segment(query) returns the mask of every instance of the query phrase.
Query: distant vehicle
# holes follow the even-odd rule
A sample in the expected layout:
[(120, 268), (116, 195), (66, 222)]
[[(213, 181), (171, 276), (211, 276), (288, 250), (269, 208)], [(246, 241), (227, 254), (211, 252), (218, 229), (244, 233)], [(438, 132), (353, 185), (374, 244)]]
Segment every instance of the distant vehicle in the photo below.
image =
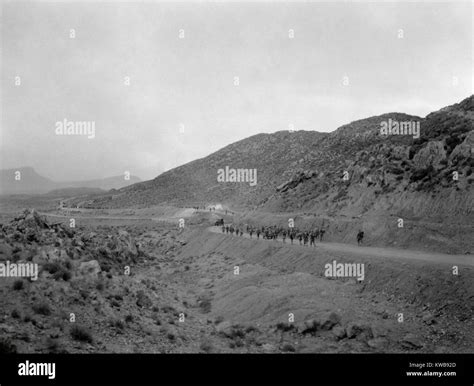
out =
[(220, 219), (216, 221), (214, 225), (217, 226), (223, 226), (224, 224), (224, 219)]

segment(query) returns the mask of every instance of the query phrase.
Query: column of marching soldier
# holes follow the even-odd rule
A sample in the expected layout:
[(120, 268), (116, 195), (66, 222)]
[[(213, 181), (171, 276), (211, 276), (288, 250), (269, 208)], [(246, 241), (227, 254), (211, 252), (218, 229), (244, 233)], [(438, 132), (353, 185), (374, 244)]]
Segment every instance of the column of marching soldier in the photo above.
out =
[[(315, 246), (315, 241), (320, 240), (318, 241), (322, 242), (326, 229), (322, 228), (317, 228), (310, 231), (304, 230), (300, 230), (297, 228), (286, 228), (275, 226), (267, 226), (257, 227), (246, 225), (245, 228), (245, 233), (249, 234), (250, 238), (255, 234), (258, 240), (261, 235), (263, 239), (276, 240), (281, 236), (283, 243), (286, 243), (286, 239), (289, 238), (292, 245), (296, 239), (298, 240), (300, 245), (306, 245)], [(222, 233), (233, 235), (235, 231), (236, 236), (244, 236), (243, 226), (225, 225), (223, 219), (216, 221), (215, 226), (221, 226)], [(360, 245), (364, 236), (364, 231), (359, 231), (357, 235), (357, 243)]]

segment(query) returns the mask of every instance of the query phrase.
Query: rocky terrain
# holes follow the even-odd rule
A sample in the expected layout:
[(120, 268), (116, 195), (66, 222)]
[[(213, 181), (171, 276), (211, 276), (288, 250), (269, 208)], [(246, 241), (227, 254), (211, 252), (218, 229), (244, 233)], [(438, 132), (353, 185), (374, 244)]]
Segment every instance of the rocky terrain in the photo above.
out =
[[(167, 203), (182, 206), (219, 204), (225, 207), (252, 212), (250, 216), (285, 214), (286, 218), (298, 216), (303, 220), (306, 215), (320, 216), (312, 220), (321, 224), (323, 214), (331, 225), (328, 236), (346, 242), (345, 237), (363, 227), (371, 245), (395, 245), (399, 247), (449, 251), (456, 253), (472, 253), (474, 248), (472, 218), (474, 203), (472, 168), (474, 164), (472, 153), (474, 141), (474, 95), (461, 102), (432, 113), (423, 118), (399, 113), (390, 113), (353, 122), (330, 133), (299, 131), (256, 135), (230, 145), (206, 157), (189, 163), (162, 174), (153, 180), (140, 183), (88, 199), (72, 200), (69, 205), (93, 208), (138, 208)], [(256, 169), (258, 182), (254, 187), (247, 183), (222, 183), (217, 181), (217, 169), (226, 167)], [(420, 122), (420, 137), (415, 139), (413, 135), (381, 135), (381, 123), (389, 120), (403, 122)], [(409, 232), (399, 232), (396, 225), (399, 217), (412, 227)]]
[[(8, 196), (0, 199), (0, 263), (34, 263), (39, 267), (39, 279), (0, 277), (0, 352), (144, 352), (157, 353), (180, 352), (298, 353), (311, 352), (473, 352), (474, 272), (471, 256), (474, 250), (472, 150), (474, 141), (472, 96), (459, 103), (421, 118), (395, 112), (354, 122), (328, 133), (298, 131), (259, 135), (234, 143), (204, 158), (163, 173), (155, 179), (105, 193), (81, 189), (70, 199), (70, 189), (56, 191), (49, 195)], [(227, 224), (286, 227), (290, 218), (299, 229), (325, 228), (325, 240), (312, 248), (279, 242), (225, 234), (213, 224), (222, 217)], [(365, 264), (365, 279), (326, 277), (325, 264), (334, 261)], [(257, 169), (258, 184), (217, 182), (217, 170), (224, 167)], [(381, 122), (391, 120), (420, 122), (420, 137), (380, 135)], [(355, 244), (357, 231), (364, 230), (363, 248)], [(429, 258), (420, 258), (422, 249)]]
[[(117, 215), (107, 220), (75, 214), (76, 227), (71, 228), (69, 218), (46, 217), (33, 210), (27, 210), (2, 224), (0, 231), (0, 262), (33, 262), (39, 265), (39, 277), (36, 281), (24, 278), (0, 278), (0, 352), (146, 352), (155, 353), (178, 352), (288, 352), (469, 352), (473, 346), (472, 298), (474, 278), (472, 267), (461, 267), (460, 275), (453, 275), (449, 264), (427, 266), (424, 262), (389, 261), (382, 262), (365, 257), (367, 276), (363, 284), (349, 278), (340, 280), (322, 276), (324, 263), (333, 259), (350, 261), (354, 256), (226, 235), (208, 231), (217, 215), (204, 212), (187, 211), (186, 228), (177, 227), (177, 219), (169, 214), (158, 221), (127, 219), (121, 221)], [(234, 274), (237, 265), (241, 273)]]

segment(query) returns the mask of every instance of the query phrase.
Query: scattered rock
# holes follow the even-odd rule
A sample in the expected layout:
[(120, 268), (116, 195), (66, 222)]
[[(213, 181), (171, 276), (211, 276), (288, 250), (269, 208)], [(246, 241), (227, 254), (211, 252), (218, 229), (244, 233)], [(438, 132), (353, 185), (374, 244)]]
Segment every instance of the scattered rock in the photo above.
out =
[(334, 328), (333, 326), (332, 332), (336, 338), (337, 339), (339, 340), (344, 338), (345, 336), (346, 338), (346, 333), (345, 329), (341, 326), (335, 326)]
[(370, 326), (364, 324), (354, 323), (349, 323), (346, 327), (346, 333), (348, 338), (351, 339), (356, 338), (359, 340), (367, 340), (373, 338), (373, 334), (372, 330)]
[(385, 350), (386, 347), (388, 343), (388, 341), (387, 339), (382, 337), (378, 337), (378, 338), (371, 339), (367, 341), (368, 346), (377, 350), (381, 350), (381, 351)]
[(421, 338), (416, 335), (412, 333), (407, 333), (400, 342), (401, 346), (406, 349), (419, 349), (423, 347), (424, 345)]

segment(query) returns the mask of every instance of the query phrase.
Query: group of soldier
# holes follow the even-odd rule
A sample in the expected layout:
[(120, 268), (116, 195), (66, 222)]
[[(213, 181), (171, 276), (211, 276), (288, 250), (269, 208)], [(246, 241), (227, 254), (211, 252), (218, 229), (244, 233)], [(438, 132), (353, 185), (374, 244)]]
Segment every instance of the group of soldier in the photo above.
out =
[[(305, 245), (315, 246), (315, 242), (319, 239), (321, 243), (326, 230), (323, 228), (317, 228), (310, 231), (304, 230), (300, 230), (297, 228), (286, 228), (275, 226), (268, 226), (256, 227), (247, 225), (245, 228), (245, 233), (249, 234), (250, 238), (255, 234), (258, 240), (260, 236), (264, 239), (277, 241), (280, 237), (285, 244), (288, 237), (292, 245), (297, 240), (300, 245)], [(243, 226), (225, 225), (222, 222), (222, 233), (234, 235), (234, 231), (237, 236), (240, 236), (244, 235)]]
[[(326, 231), (323, 227), (314, 229), (309, 231), (296, 228), (286, 228), (275, 226), (252, 226), (246, 225), (244, 233), (244, 227), (240, 225), (225, 225), (223, 219), (216, 221), (215, 226), (222, 226), (222, 233), (230, 234), (233, 235), (235, 231), (236, 236), (241, 236), (245, 233), (249, 234), (250, 238), (255, 234), (258, 240), (261, 235), (263, 239), (273, 240), (277, 241), (280, 236), (285, 244), (288, 237), (292, 245), (297, 240), (300, 245), (316, 246), (315, 242), (319, 239), (320, 243), (323, 241), (323, 237)], [(364, 231), (360, 230), (357, 234), (357, 244), (361, 246), (364, 235)]]

